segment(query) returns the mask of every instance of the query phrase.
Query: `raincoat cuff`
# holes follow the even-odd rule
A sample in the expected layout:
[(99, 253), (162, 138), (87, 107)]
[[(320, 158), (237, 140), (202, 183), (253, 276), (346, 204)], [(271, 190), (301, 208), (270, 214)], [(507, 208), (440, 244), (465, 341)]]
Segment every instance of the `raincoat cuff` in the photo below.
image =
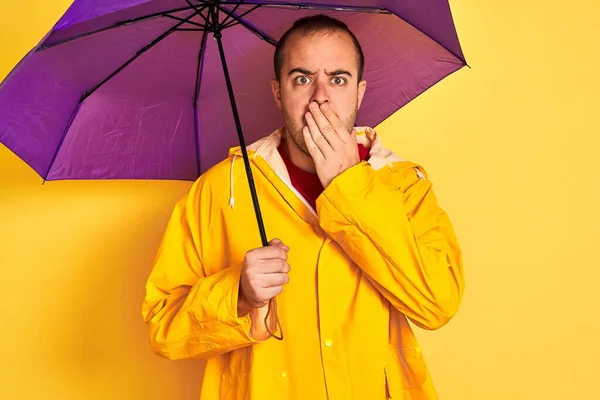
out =
[(316, 200), (316, 208), (319, 215), (326, 211), (327, 205), (333, 203), (336, 208), (348, 202), (352, 203), (358, 200), (363, 200), (367, 183), (369, 180), (369, 175), (374, 172), (369, 164), (365, 160), (361, 162), (343, 172), (335, 178)]
[[(231, 321), (223, 321), (241, 327), (246, 338), (253, 343), (266, 340), (272, 336), (265, 327), (265, 320), (268, 310), (268, 305), (260, 309), (253, 309), (248, 313), (242, 317), (238, 317), (238, 306), (241, 275), (243, 264), (240, 264), (235, 266), (231, 267), (231, 275), (232, 279), (235, 279), (232, 286), (233, 289), (231, 295)], [(271, 327), (271, 332), (273, 332), (275, 328)]]
[(249, 314), (239, 318), (237, 310), (238, 306), (238, 297), (242, 264), (229, 267), (229, 272), (227, 278), (227, 287), (231, 288), (231, 292), (224, 298), (228, 299), (227, 304), (222, 309), (227, 311), (219, 314), (219, 319), (222, 324), (232, 327), (241, 334), (243, 341), (252, 342), (252, 343), (256, 342), (250, 334), (252, 326), (252, 321)]

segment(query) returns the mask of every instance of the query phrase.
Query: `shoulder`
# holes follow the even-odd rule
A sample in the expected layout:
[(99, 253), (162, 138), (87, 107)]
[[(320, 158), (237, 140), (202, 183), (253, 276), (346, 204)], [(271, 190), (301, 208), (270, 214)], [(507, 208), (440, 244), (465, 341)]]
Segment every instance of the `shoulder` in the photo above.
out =
[(211, 203), (218, 202), (227, 195), (230, 185), (230, 175), (233, 156), (230, 156), (210, 168), (195, 180), (185, 196), (188, 201), (192, 201), (196, 204)]

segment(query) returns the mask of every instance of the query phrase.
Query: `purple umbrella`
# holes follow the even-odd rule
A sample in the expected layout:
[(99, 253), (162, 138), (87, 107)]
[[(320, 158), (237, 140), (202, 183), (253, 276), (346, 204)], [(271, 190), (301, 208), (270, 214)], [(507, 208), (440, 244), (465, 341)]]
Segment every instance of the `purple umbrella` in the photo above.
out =
[(356, 120), (358, 125), (375, 126), (428, 88), (466, 64), (456, 33), (447, 0), (395, 1), (321, 0), (298, 3), (274, 1), (126, 0), (76, 0), (50, 32), (14, 69), (0, 86), (0, 141), (47, 180), (80, 179), (167, 179), (194, 180), (213, 165), (225, 158), (230, 147), (241, 145), (249, 184), (263, 244), (267, 243), (244, 139), (257, 140), (283, 124), (280, 112), (272, 100), (269, 82), (274, 76), (272, 61), (276, 39), (299, 17), (322, 13), (344, 21), (361, 42), (365, 55), (364, 77), (370, 85)]

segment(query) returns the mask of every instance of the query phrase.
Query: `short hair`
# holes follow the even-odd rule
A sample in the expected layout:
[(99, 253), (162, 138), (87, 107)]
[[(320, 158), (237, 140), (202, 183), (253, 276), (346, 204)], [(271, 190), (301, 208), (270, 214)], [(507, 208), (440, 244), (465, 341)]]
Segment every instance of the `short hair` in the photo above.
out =
[(357, 54), (358, 72), (358, 81), (361, 81), (364, 69), (364, 55), (361, 47), (356, 37), (351, 31), (345, 23), (337, 19), (321, 14), (301, 18), (295, 21), (293, 25), (283, 34), (276, 47), (274, 57), (274, 66), (276, 79), (280, 81), (285, 48), (287, 42), (292, 34), (297, 31), (305, 34), (309, 34), (321, 32), (330, 32), (343, 31), (348, 33), (351, 38)]

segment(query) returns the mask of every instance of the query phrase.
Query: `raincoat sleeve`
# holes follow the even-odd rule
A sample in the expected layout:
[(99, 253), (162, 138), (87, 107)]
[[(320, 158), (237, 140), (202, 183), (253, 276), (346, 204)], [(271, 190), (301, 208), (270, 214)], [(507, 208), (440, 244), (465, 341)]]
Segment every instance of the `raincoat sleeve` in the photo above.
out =
[(207, 245), (202, 245), (201, 231), (208, 236), (210, 213), (210, 198), (202, 193), (202, 176), (176, 205), (168, 223), (146, 285), (146, 294), (142, 307), (142, 317), (148, 325), (152, 350), (157, 354), (170, 359), (187, 359), (192, 358), (205, 359), (253, 344), (256, 340), (250, 336), (251, 320), (249, 314), (242, 318), (237, 316), (238, 291), (242, 265), (233, 265), (209, 275), (201, 257)]
[(332, 237), (363, 271), (372, 283), (391, 304), (417, 325), (425, 329), (437, 329), (449, 321), (459, 308), (464, 288), (462, 257), (458, 242), (448, 217), (438, 204), (427, 176), (418, 168), (406, 167), (401, 163), (394, 164), (393, 168), (384, 168), (376, 171), (367, 163), (363, 161), (335, 178), (317, 200), (317, 209), (321, 227)]

